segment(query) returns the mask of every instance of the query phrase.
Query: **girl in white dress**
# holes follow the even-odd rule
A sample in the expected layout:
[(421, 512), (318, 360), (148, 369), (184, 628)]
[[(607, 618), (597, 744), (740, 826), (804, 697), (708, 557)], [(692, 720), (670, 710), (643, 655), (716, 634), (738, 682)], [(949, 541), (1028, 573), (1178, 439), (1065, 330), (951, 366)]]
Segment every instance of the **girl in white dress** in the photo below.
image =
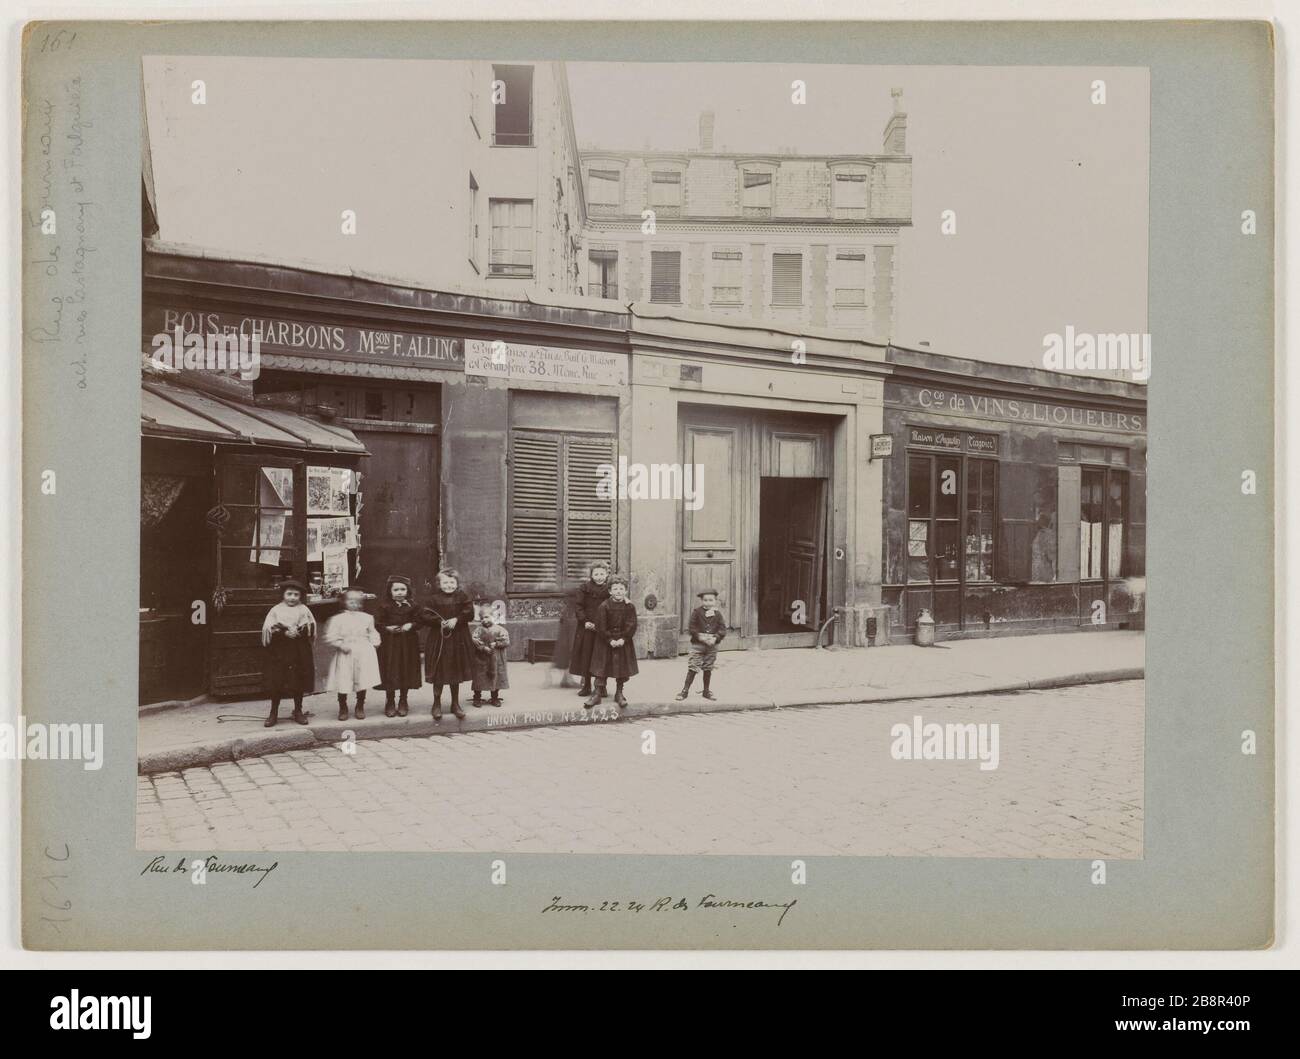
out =
[(365, 719), (364, 707), (366, 690), (381, 680), (377, 651), (381, 638), (372, 616), (363, 610), (365, 592), (357, 588), (347, 588), (344, 598), (344, 610), (330, 618), (324, 628), (323, 641), (335, 651), (330, 661), (326, 690), (336, 691), (339, 705), (338, 720), (348, 720), (347, 693), (354, 692), (356, 696), (355, 718)]

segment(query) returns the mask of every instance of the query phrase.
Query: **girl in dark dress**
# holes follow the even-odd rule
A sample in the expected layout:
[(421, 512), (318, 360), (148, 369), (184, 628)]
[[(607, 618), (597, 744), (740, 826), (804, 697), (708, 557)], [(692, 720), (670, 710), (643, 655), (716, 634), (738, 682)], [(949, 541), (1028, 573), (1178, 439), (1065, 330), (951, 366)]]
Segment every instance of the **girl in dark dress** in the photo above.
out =
[(316, 632), (316, 622), (310, 610), (302, 601), (305, 589), (301, 583), (290, 580), (281, 584), (282, 600), (269, 610), (262, 628), (261, 641), (268, 654), (264, 675), (266, 689), (271, 699), (270, 712), (263, 726), (272, 727), (276, 726), (281, 698), (287, 692), (294, 701), (293, 720), (300, 724), (308, 724), (308, 718), (303, 709), (303, 696), (314, 692), (315, 672), (312, 642)]
[(598, 561), (591, 566), (588, 579), (578, 590), (575, 600), (576, 629), (573, 637), (569, 668), (570, 674), (580, 677), (582, 682), (578, 694), (585, 697), (592, 693), (591, 672), (592, 653), (596, 642), (595, 618), (599, 606), (609, 598), (609, 565), (603, 561)]
[(456, 718), (464, 719), (465, 715), (459, 704), (459, 685), (473, 676), (473, 649), (471, 637), (471, 626), (474, 616), (474, 606), (467, 593), (460, 588), (458, 571), (443, 568), (437, 574), (438, 590), (429, 597), (422, 611), (422, 621), (430, 627), (425, 657), (426, 677), (434, 686), (433, 720), (438, 723), (441, 719), (441, 697), (444, 684), (450, 687), (451, 709)]
[(600, 684), (584, 705), (589, 708), (600, 705), (604, 696), (608, 693), (608, 678), (613, 677), (616, 681), (615, 702), (621, 710), (628, 705), (623, 691), (626, 681), (638, 672), (638, 668), (633, 637), (637, 627), (637, 615), (635, 607), (627, 598), (627, 580), (619, 576), (610, 577), (610, 598), (600, 605), (596, 613), (596, 640), (592, 655), (591, 671), (593, 678), (599, 678)]
[(420, 612), (410, 598), (411, 579), (402, 575), (391, 575), (387, 580), (388, 598), (379, 609), (376, 621), (382, 640), (379, 650), (381, 681), (377, 687), (386, 691), (385, 716), (408, 716), (408, 692), (422, 685), (419, 636)]

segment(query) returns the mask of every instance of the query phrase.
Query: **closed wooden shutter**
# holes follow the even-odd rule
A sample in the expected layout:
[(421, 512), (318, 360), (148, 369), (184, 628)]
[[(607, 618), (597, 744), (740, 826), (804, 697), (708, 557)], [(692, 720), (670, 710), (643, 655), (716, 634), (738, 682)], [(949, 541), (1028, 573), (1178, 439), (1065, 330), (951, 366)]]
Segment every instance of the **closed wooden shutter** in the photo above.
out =
[(603, 477), (600, 466), (615, 464), (615, 439), (570, 435), (565, 441), (565, 521), (563, 542), (567, 577), (571, 581), (585, 577), (592, 563), (599, 559), (612, 563), (614, 558), (614, 499), (612, 495), (602, 497), (600, 487)]
[(544, 590), (558, 588), (560, 564), (561, 435), (513, 431), (511, 435), (510, 498), (510, 540), (509, 573), (512, 587), (521, 590)]
[(680, 268), (681, 254), (677, 251), (651, 251), (651, 302), (680, 302)]
[(616, 497), (608, 490), (601, 490), (603, 464), (616, 465), (616, 438), (608, 436), (517, 430), (511, 431), (509, 576), (511, 591), (560, 591), (584, 577), (595, 560), (614, 561)]
[(1004, 462), (1001, 467), (999, 501), (999, 538), (995, 556), (998, 581), (1006, 583), (1026, 583), (1032, 579), (1032, 543), (1035, 524), (1035, 489), (1037, 466), (1030, 464)]
[(1060, 466), (1058, 470), (1057, 509), (1057, 549), (1056, 582), (1078, 582), (1080, 573), (1080, 466)]
[(773, 254), (772, 267), (773, 284), (772, 293), (772, 305), (802, 305), (802, 280), (803, 276), (802, 253)]

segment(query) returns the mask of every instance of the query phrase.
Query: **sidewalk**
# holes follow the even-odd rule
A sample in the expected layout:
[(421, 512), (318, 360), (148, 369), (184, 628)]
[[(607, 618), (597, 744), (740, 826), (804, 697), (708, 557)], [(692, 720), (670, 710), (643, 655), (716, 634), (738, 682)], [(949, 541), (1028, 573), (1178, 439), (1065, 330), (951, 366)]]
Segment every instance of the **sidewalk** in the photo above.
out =
[(141, 715), (138, 730), (139, 773), (151, 774), (341, 741), (350, 730), (356, 739), (431, 735), (689, 713), (929, 698), (959, 694), (984, 694), (1143, 677), (1145, 652), (1144, 633), (1136, 631), (1084, 632), (952, 641), (930, 649), (910, 645), (849, 649), (722, 652), (713, 680), (714, 702), (703, 699), (698, 676), (686, 701), (675, 701), (686, 671), (686, 658), (640, 660), (640, 674), (627, 684), (629, 708), (620, 712), (609, 697), (600, 708), (585, 710), (575, 688), (560, 688), (558, 672), (546, 664), (510, 663), (511, 688), (503, 693), (504, 706), (473, 708), (468, 683), (462, 685), (465, 721), (458, 721), (449, 711), (445, 691), (441, 725), (431, 720), (432, 688), (428, 684), (411, 694), (408, 718), (386, 718), (383, 691), (369, 691), (365, 720), (338, 721), (335, 695), (319, 693), (304, 700), (311, 723), (299, 726), (289, 718), (293, 703), (282, 705), (280, 723), (272, 730), (263, 727), (268, 701), (207, 702)]

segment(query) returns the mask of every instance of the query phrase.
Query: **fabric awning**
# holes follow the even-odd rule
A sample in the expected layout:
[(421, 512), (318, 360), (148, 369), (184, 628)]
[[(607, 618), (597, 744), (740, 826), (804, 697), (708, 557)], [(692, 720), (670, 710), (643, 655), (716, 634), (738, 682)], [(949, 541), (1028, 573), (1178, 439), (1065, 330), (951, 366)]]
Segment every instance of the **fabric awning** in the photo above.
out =
[(144, 380), (142, 384), (141, 432), (148, 436), (229, 444), (252, 445), (366, 455), (367, 450), (351, 431), (339, 425), (328, 424), (285, 410), (239, 403), (185, 387), (156, 380)]

